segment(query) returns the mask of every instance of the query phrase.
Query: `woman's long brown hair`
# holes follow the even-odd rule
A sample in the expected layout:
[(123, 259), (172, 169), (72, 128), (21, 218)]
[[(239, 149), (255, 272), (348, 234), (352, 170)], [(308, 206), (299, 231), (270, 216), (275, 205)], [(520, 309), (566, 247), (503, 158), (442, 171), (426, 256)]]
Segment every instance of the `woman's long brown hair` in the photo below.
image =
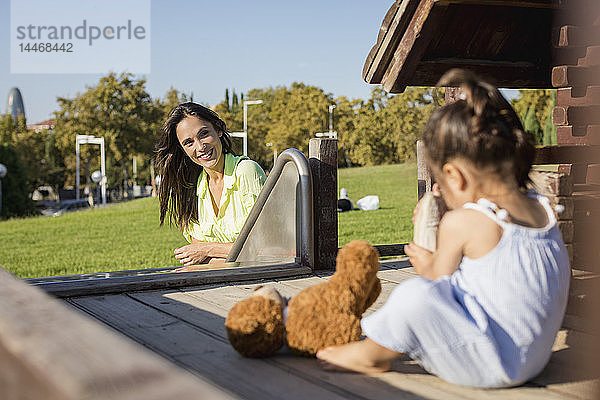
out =
[(192, 223), (198, 222), (198, 213), (196, 189), (198, 178), (203, 168), (191, 160), (182, 149), (176, 134), (177, 125), (186, 117), (193, 116), (210, 122), (216, 131), (222, 133), (220, 138), (222, 145), (223, 153), (233, 153), (231, 141), (226, 125), (215, 112), (199, 104), (188, 102), (177, 105), (170, 113), (162, 128), (161, 135), (156, 147), (156, 163), (161, 179), (158, 191), (160, 210), (160, 225), (164, 223), (165, 216), (169, 214), (169, 222), (175, 222), (182, 231)]

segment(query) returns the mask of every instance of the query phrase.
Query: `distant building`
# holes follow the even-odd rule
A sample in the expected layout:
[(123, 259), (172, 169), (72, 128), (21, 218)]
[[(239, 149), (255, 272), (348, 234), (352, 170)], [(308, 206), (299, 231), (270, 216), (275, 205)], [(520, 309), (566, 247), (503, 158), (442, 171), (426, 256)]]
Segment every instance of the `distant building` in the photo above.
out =
[(9, 92), (7, 102), (7, 113), (11, 115), (14, 121), (16, 121), (19, 115), (25, 117), (25, 112), (23, 100), (22, 95), (20, 91), (17, 87), (13, 87)]
[(29, 130), (33, 130), (37, 133), (38, 133), (45, 129), (49, 130), (53, 130), (55, 125), (55, 120), (53, 119), (49, 119), (44, 121), (43, 121), (36, 124), (27, 125), (27, 129)]

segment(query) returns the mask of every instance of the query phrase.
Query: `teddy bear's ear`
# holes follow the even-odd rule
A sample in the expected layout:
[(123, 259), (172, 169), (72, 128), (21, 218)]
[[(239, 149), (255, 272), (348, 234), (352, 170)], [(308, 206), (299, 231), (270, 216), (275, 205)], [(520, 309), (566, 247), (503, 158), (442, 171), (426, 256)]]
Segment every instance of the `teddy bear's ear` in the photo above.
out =
[(356, 279), (361, 280), (376, 274), (379, 269), (379, 254), (375, 248), (366, 241), (362, 240), (353, 240), (344, 246), (338, 253), (336, 261), (336, 273), (346, 274), (350, 274)]
[(254, 296), (238, 303), (231, 309), (225, 322), (228, 338), (233, 348), (244, 357), (249, 357), (256, 358), (269, 356), (283, 346), (284, 340), (284, 331), (283, 314), (281, 306), (276, 302), (261, 296)]

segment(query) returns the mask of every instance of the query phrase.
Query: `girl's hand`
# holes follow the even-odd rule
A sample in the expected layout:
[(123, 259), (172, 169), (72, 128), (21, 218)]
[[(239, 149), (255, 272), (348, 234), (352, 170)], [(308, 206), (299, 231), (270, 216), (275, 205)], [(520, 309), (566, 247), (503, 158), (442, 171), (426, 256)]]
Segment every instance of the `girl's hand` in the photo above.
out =
[(434, 258), (433, 253), (417, 245), (413, 241), (411, 243), (405, 246), (405, 252), (408, 257), (409, 255), (409, 260), (419, 275), (432, 280), (433, 267), (434, 263)]
[(209, 252), (210, 252), (212, 246), (206, 243), (201, 242), (197, 242), (175, 249), (174, 252), (175, 257), (182, 264), (186, 267), (199, 264), (208, 262), (210, 258)]
[[(441, 192), (437, 183), (434, 183), (432, 186), (432, 191), (434, 196), (437, 197), (442, 197), (441, 194)], [(419, 200), (413, 211), (413, 215), (412, 219), (413, 225), (415, 222), (415, 218), (421, 203), (421, 200)]]

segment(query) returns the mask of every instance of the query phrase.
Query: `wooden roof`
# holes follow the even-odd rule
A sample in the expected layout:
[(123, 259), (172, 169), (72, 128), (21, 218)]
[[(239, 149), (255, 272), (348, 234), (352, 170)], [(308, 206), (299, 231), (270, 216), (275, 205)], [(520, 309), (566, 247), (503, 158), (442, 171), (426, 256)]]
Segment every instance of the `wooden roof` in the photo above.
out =
[(498, 86), (509, 88), (551, 88), (552, 58), (562, 57), (561, 50), (552, 50), (552, 27), (553, 9), (557, 7), (555, 0), (397, 0), (389, 10), (384, 19), (376, 43), (371, 50), (364, 65), (363, 77), (368, 84), (382, 84), (385, 90), (392, 93), (402, 92), (406, 86), (434, 86), (443, 73), (454, 66), (474, 71)]

